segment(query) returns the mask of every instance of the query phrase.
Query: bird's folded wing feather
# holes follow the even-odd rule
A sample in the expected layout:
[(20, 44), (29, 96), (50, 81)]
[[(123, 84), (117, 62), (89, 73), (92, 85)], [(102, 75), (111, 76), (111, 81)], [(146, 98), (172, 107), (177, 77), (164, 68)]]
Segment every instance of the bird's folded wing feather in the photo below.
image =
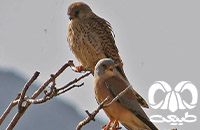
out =
[[(148, 118), (141, 107), (140, 106), (134, 94), (131, 90), (131, 89), (127, 91), (124, 95), (119, 98), (119, 102), (125, 107), (131, 110), (131, 111), (133, 110), (137, 112), (143, 116), (148, 119)], [(126, 83), (125, 83), (119, 78), (115, 76), (114, 76), (110, 78), (105, 81), (105, 83), (107, 87), (113, 96), (114, 97), (116, 96), (122, 91), (128, 87)]]
[[(119, 98), (118, 102), (122, 105), (130, 110), (134, 114), (142, 121), (148, 126), (154, 130), (158, 129), (154, 126), (154, 125), (149, 119), (143, 110), (140, 106), (134, 94), (131, 90), (128, 90), (126, 93)], [(105, 79), (105, 83), (107, 87), (113, 96), (114, 97), (116, 96), (122, 91), (126, 88), (128, 87), (126, 83), (125, 83), (119, 78), (115, 76), (114, 76), (110, 78), (106, 80)]]
[[(115, 63), (119, 63), (122, 64), (118, 66), (117, 69), (125, 79), (126, 81), (127, 79), (124, 72), (123, 68), (123, 64), (120, 56), (118, 52), (119, 52), (117, 46), (116, 46), (110, 23), (108, 22), (104, 19), (97, 16), (94, 16), (89, 22), (89, 24), (92, 29), (91, 33), (96, 36), (96, 41), (90, 45), (93, 45), (94, 48), (96, 48), (96, 52), (102, 53), (108, 58), (109, 58), (113, 59)], [(100, 48), (94, 47), (96, 46), (100, 46)]]
[(97, 37), (98, 35), (99, 42), (102, 46), (102, 48), (101, 48), (103, 53), (109, 58), (113, 59), (116, 63), (121, 63), (121, 59), (118, 53), (118, 49), (115, 43), (114, 37), (113, 37), (111, 25), (104, 19), (97, 16), (94, 16), (91, 20), (90, 18), (89, 25), (91, 25), (92, 31), (94, 35), (95, 33)]

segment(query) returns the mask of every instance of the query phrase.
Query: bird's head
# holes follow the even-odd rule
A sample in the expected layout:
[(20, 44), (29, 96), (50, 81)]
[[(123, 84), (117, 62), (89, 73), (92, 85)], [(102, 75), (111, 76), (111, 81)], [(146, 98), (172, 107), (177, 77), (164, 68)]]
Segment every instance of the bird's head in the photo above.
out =
[(72, 3), (68, 8), (68, 12), (69, 18), (71, 20), (77, 19), (82, 20), (89, 18), (93, 13), (90, 7), (86, 4), (82, 2), (76, 2)]
[(98, 77), (102, 76), (106, 76), (107, 78), (115, 75), (116, 71), (115, 66), (115, 64), (113, 60), (109, 58), (105, 58), (100, 60), (99, 60), (95, 67), (94, 74), (94, 76)]

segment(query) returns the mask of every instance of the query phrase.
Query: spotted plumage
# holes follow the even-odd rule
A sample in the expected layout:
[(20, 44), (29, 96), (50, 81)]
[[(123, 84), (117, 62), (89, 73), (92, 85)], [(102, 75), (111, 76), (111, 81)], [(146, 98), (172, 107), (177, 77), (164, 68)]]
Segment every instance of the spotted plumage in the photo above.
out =
[[(68, 8), (68, 13), (70, 21), (68, 29), (68, 41), (71, 48), (75, 56), (85, 69), (86, 68), (91, 68), (93, 73), (94, 73), (94, 69), (96, 64), (100, 59), (105, 58), (109, 58), (113, 59), (116, 64), (119, 64), (116, 69), (119, 71), (117, 72), (123, 80), (127, 81), (127, 84), (129, 84), (128, 80), (124, 72), (123, 68), (123, 64), (120, 55), (119, 55), (117, 46), (116, 46), (110, 23), (108, 22), (104, 19), (96, 15), (88, 5), (82, 2), (76, 2), (71, 4)], [(149, 107), (148, 106), (144, 99), (134, 90), (132, 90), (135, 94), (138, 100), (140, 100), (140, 104), (145, 107)]]

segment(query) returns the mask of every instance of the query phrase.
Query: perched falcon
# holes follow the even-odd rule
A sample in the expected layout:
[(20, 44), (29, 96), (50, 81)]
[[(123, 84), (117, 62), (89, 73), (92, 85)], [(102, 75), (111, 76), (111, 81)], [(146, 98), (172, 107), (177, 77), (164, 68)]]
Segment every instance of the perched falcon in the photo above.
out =
[[(110, 119), (110, 123), (106, 126), (105, 130), (109, 130), (111, 123), (114, 123), (113, 127), (115, 127), (118, 121), (123, 125), (129, 130), (158, 130), (158, 129), (149, 119), (143, 110), (140, 106), (133, 92), (128, 90), (125, 94), (120, 97), (117, 101), (112, 103), (109, 107), (103, 108), (106, 114), (109, 118)], [(117, 95), (122, 91), (128, 87), (126, 83), (121, 78), (116, 75), (116, 71), (115, 64), (113, 60), (108, 58), (105, 58), (100, 60), (97, 64), (95, 68), (94, 75), (94, 89), (97, 101), (99, 104), (108, 96), (110, 97), (109, 101), (106, 102), (108, 103), (113, 100), (113, 98)], [(114, 128), (112, 127), (112, 129), (116, 129)]]
[[(88, 5), (82, 2), (73, 2), (68, 8), (68, 13), (70, 21), (68, 29), (68, 41), (71, 48), (75, 56), (82, 65), (82, 67), (87, 68), (91, 68), (91, 69), (94, 74), (94, 69), (96, 64), (100, 59), (105, 58), (110, 58), (114, 60), (115, 64), (119, 64), (120, 65), (116, 68), (119, 75), (123, 80), (127, 81), (127, 84), (129, 84), (128, 80), (125, 75), (123, 68), (123, 66), (122, 61), (118, 52), (118, 48), (116, 46), (112, 31), (111, 25), (104, 19), (96, 15)], [(147, 107), (148, 109), (148, 106), (144, 99), (134, 90), (132, 90), (135, 94), (138, 101), (143, 107)]]

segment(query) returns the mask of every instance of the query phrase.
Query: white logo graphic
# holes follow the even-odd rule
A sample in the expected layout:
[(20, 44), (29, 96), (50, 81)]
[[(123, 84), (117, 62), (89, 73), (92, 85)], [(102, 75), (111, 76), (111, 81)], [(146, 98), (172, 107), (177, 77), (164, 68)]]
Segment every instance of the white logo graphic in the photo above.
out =
[[(196, 106), (198, 98), (198, 92), (196, 87), (189, 81), (183, 81), (178, 84), (177, 85), (173, 91), (170, 86), (166, 82), (162, 81), (157, 81), (150, 87), (148, 95), (149, 101), (149, 102), (152, 108), (157, 109), (168, 109), (172, 112), (174, 112), (181, 109), (192, 109)], [(154, 115), (149, 118), (154, 122), (167, 122), (172, 124), (170, 125), (180, 125), (184, 124), (181, 122), (195, 122), (196, 120), (196, 116), (194, 115), (189, 115), (187, 111), (184, 116), (180, 119), (175, 115), (168, 115), (167, 118), (165, 118), (160, 115)], [(187, 90), (191, 93), (192, 99), (190, 103), (188, 103), (184, 100), (181, 98), (180, 94), (184, 92), (186, 90)], [(159, 90), (163, 91), (166, 95), (164, 100), (162, 100), (158, 103), (156, 103), (154, 99), (155, 97), (156, 92), (160, 92), (157, 90)], [(182, 119), (184, 120), (181, 120)]]

